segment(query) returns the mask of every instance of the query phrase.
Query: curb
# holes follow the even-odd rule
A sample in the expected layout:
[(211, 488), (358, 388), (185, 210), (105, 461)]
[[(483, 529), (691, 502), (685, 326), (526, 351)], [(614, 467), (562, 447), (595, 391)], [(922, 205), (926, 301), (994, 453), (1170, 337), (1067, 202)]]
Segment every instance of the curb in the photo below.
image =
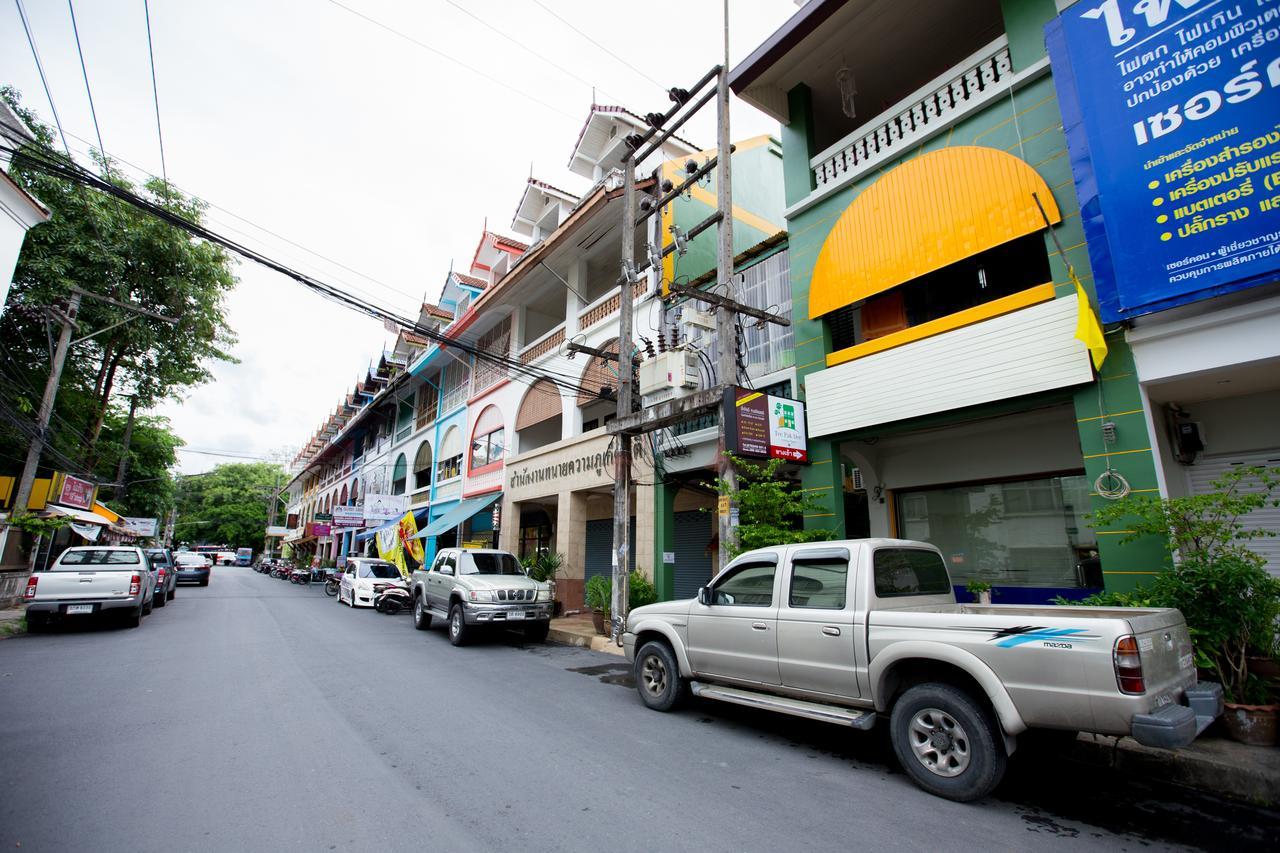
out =
[(555, 628), (551, 628), (548, 634), (548, 640), (557, 644), (589, 649), (595, 651), (623, 657), (624, 653), (623, 649), (613, 644), (607, 637), (599, 636), (589, 636), (578, 633)]
[(1134, 776), (1158, 779), (1196, 789), (1265, 805), (1280, 803), (1280, 749), (1264, 747), (1248, 747), (1227, 741), (1198, 741), (1190, 748), (1175, 751), (1143, 746), (1130, 738), (1083, 734), (1076, 741), (1073, 757), (1091, 764), (1106, 766)]

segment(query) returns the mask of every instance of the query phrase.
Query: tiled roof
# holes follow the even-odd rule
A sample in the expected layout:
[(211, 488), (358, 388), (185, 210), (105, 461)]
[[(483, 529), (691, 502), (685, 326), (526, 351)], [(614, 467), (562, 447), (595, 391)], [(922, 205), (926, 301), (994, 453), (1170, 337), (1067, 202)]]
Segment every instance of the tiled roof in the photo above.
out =
[(453, 313), (439, 306), (428, 303), (423, 303), (422, 310), (429, 315), (435, 317), (446, 320), (453, 320)]
[[(573, 147), (573, 155), (571, 155), (571, 162), (576, 156), (594, 114), (598, 112), (624, 114), (638, 121), (643, 125), (648, 126), (647, 120), (643, 117), (622, 106), (598, 104), (593, 103)], [(673, 133), (672, 138), (688, 146), (695, 151), (701, 151), (701, 147)]]
[(543, 181), (530, 177), (527, 183), (542, 189), (558, 193), (577, 199), (577, 195), (571, 192), (562, 189)]
[[(488, 282), (483, 279), (456, 271), (452, 273), (461, 284), (478, 289), (483, 289), (488, 286)], [(452, 314), (448, 317), (452, 320)]]
[(529, 250), (529, 245), (503, 235), (492, 232), (486, 232), (487, 235), (493, 237), (496, 243), (503, 244), (517, 249), (522, 252)]

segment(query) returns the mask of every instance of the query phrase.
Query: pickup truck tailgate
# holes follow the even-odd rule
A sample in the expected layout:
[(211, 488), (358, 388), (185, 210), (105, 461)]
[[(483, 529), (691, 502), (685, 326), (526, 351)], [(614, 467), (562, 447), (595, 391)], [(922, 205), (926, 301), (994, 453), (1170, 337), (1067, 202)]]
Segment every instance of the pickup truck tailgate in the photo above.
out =
[(1128, 621), (1137, 641), (1148, 693), (1154, 695), (1167, 694), (1175, 701), (1179, 700), (1183, 691), (1196, 685), (1197, 680), (1193, 648), (1188, 628), (1179, 611), (1170, 610), (1131, 617)]
[(36, 599), (44, 601), (107, 599), (128, 596), (131, 578), (145, 570), (139, 567), (131, 570), (96, 570), (88, 569), (75, 571), (65, 570), (39, 573)]

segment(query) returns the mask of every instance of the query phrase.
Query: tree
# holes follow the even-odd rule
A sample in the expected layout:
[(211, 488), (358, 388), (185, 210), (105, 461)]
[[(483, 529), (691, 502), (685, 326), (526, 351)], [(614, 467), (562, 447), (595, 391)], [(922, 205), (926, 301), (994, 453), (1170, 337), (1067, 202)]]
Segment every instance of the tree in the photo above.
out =
[[(111, 507), (123, 515), (163, 519), (174, 505), (175, 483), (172, 471), (177, 462), (177, 448), (185, 443), (171, 431), (167, 418), (156, 416), (140, 416), (135, 420), (129, 448), (130, 459), (126, 479), (127, 486), (122, 500), (117, 489), (111, 500)], [(103, 483), (114, 481), (118, 471), (126, 414), (113, 407), (106, 420), (99, 446), (100, 460), (94, 472), (95, 479)]]
[[(104, 451), (98, 446), (113, 408), (112, 392), (124, 386), (137, 396), (140, 411), (211, 379), (210, 362), (235, 360), (229, 351), (236, 339), (225, 319), (225, 298), (235, 285), (231, 257), (220, 247), (200, 241), (158, 219), (86, 187), (44, 174), (18, 154), (10, 167), (11, 178), (52, 210), (51, 220), (29, 231), (15, 272), (9, 305), (0, 321), (0, 339), (8, 366), (0, 386), (0, 396), (12, 411), (29, 416), (35, 409), (49, 369), (48, 308), (66, 300), (72, 285), (178, 319), (176, 326), (86, 298), (78, 315), (78, 337), (98, 333), (72, 350), (63, 374), (52, 425), (51, 445), (57, 453), (82, 461), (84, 470), (94, 470)], [(100, 153), (95, 156), (106, 178), (188, 219), (202, 222), (206, 205), (153, 178), (137, 187)], [(21, 106), (17, 92), (5, 86), (0, 94), (33, 131), (42, 158), (62, 157), (53, 150), (53, 133)], [(28, 442), (13, 428), (0, 435), (0, 453), (19, 457)]]
[(733, 556), (757, 548), (775, 545), (830, 540), (834, 534), (832, 530), (820, 529), (804, 530), (803, 513), (817, 509), (817, 503), (780, 474), (784, 459), (771, 459), (761, 465), (749, 463), (738, 457), (733, 457), (738, 472), (739, 488), (733, 492), (722, 479), (717, 479), (716, 486), (720, 494), (735, 497), (739, 510), (738, 541), (730, 550)]
[(183, 479), (179, 485), (177, 503), (178, 511), (176, 540), (184, 542), (229, 545), (233, 547), (261, 547), (267, 522), (269, 505), (273, 495), (287, 480), (287, 474), (279, 465), (268, 463), (231, 463), (217, 466), (208, 474)]

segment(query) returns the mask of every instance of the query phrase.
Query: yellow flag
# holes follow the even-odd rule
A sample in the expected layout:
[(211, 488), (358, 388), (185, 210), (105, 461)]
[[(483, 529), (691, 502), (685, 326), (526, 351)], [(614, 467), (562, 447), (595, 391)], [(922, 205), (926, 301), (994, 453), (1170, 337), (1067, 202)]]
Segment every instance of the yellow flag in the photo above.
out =
[(1108, 354), (1108, 349), (1100, 322), (1090, 304), (1089, 299), (1079, 280), (1073, 273), (1072, 278), (1075, 284), (1078, 306), (1078, 318), (1075, 337), (1084, 343), (1090, 353), (1095, 370), (1100, 370)]

